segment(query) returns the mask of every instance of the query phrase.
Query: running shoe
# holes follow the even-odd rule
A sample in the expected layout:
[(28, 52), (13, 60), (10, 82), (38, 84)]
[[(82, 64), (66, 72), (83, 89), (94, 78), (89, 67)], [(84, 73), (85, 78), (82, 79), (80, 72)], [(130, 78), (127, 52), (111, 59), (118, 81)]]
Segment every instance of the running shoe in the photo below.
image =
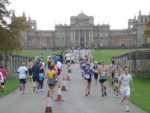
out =
[(85, 96), (88, 96), (88, 94), (85, 94)]
[(129, 106), (126, 106), (126, 112), (129, 112), (130, 111)]
[(119, 98), (119, 96), (120, 95), (116, 94), (116, 98)]

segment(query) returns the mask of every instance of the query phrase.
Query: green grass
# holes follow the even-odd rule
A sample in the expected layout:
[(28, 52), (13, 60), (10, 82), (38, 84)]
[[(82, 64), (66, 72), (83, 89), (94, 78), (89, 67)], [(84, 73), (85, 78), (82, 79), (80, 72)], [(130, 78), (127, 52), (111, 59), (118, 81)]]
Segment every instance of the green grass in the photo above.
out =
[(134, 80), (134, 82), (135, 92), (132, 92), (131, 95), (131, 99), (132, 103), (133, 103), (138, 106), (140, 107), (149, 113), (150, 113), (150, 78), (139, 77), (135, 77)]
[(16, 90), (19, 86), (19, 84), (18, 77), (8, 77), (6, 80), (4, 92), (2, 92), (4, 93), (0, 92), (0, 97), (7, 95), (12, 92)]
[(45, 55), (45, 56), (52, 53), (52, 50), (22, 50), (20, 54), (19, 52), (19, 55), (28, 56), (29, 57), (33, 57), (41, 54), (41, 53)]
[(114, 56), (120, 55), (133, 51), (135, 51), (135, 49), (107, 49), (109, 50), (105, 49), (107, 50), (95, 50), (92, 52), (93, 56), (95, 59), (95, 60), (103, 62), (101, 61), (103, 61), (108, 64), (112, 63), (111, 62), (111, 57)]

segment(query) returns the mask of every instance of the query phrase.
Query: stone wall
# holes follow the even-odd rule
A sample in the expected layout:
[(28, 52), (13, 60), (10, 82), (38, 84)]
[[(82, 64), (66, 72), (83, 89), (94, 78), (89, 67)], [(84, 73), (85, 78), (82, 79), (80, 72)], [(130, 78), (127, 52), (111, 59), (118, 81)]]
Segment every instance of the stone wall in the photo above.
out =
[(141, 75), (150, 76), (150, 50), (137, 50), (137, 51), (124, 54), (120, 56), (118, 56), (112, 57), (112, 60), (116, 60), (114, 61), (118, 63), (122, 65), (120, 66), (125, 66), (125, 65), (129, 67), (129, 71), (130, 71), (136, 74), (137, 75)]
[(30, 57), (27, 57), (18, 55), (10, 54), (2, 52), (0, 52), (0, 67), (2, 65), (7, 69), (9, 73), (16, 72), (18, 67), (24, 62), (24, 63), (28, 63), (26, 62), (28, 61)]

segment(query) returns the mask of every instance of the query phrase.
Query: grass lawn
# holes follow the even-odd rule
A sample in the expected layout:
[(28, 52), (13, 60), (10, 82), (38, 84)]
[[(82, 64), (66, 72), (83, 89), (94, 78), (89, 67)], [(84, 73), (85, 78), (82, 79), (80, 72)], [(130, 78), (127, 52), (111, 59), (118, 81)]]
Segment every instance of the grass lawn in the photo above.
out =
[(131, 99), (132, 103), (133, 103), (138, 106), (140, 107), (149, 113), (150, 113), (150, 78), (139, 77), (135, 77), (134, 80), (134, 82), (135, 92), (132, 92), (131, 95)]
[(111, 62), (111, 57), (114, 56), (120, 55), (133, 51), (135, 51), (135, 49), (108, 49), (104, 50), (95, 50), (92, 52), (93, 56), (95, 59), (95, 60), (103, 62), (101, 61), (103, 61), (107, 64), (110, 64)]
[(8, 77), (6, 80), (4, 92), (2, 92), (4, 93), (0, 92), (0, 97), (7, 95), (12, 92), (16, 90), (19, 86), (19, 84), (18, 77)]
[(54, 51), (50, 50), (22, 50), (20, 54), (19, 52), (19, 55), (28, 56), (29, 57), (33, 57), (41, 54), (41, 53), (45, 55), (45, 56), (52, 53)]

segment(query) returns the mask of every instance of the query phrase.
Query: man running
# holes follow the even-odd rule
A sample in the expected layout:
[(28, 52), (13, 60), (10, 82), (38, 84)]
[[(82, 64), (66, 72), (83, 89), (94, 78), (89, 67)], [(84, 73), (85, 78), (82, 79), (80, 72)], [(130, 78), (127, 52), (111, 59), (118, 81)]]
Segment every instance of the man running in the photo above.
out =
[(42, 65), (40, 65), (39, 76), (39, 84), (38, 89), (42, 90), (40, 91), (42, 92), (43, 85), (45, 74), (45, 65), (40, 64)]
[(114, 77), (114, 73), (115, 65), (115, 61), (113, 60), (111, 65), (110, 66), (110, 71), (112, 78), (112, 84), (115, 84), (113, 83)]
[(130, 105), (129, 107), (130, 101), (130, 97), (129, 99), (130, 95), (130, 86), (134, 92), (133, 86), (132, 77), (132, 75), (128, 73), (128, 68), (126, 65), (124, 68), (124, 72), (120, 75), (119, 80), (119, 84), (120, 90), (122, 97), (122, 103), (125, 101), (127, 101), (126, 107), (126, 111), (129, 112), (130, 111), (130, 107), (129, 109)]
[(23, 64), (17, 69), (17, 71), (19, 74), (20, 88), (20, 90), (24, 95), (25, 91), (26, 78), (28, 70), (26, 66), (25, 67), (25, 63), (21, 63)]
[(98, 69), (99, 71), (97, 61), (95, 61), (94, 64), (93, 68), (94, 74), (94, 78), (96, 86), (97, 85), (98, 73)]
[(33, 76), (33, 92), (39, 93), (38, 92), (39, 78), (40, 66), (41, 68), (40, 62), (38, 59), (32, 68)]
[(114, 85), (114, 91), (117, 98), (119, 97), (119, 81), (118, 80), (122, 72), (122, 70), (120, 66), (118, 65), (120, 64), (116, 64), (116, 67), (114, 71), (114, 81), (113, 79)]
[(29, 59), (28, 63), (27, 64), (28, 72), (29, 74), (30, 84), (32, 80), (32, 71), (33, 63), (32, 59)]

